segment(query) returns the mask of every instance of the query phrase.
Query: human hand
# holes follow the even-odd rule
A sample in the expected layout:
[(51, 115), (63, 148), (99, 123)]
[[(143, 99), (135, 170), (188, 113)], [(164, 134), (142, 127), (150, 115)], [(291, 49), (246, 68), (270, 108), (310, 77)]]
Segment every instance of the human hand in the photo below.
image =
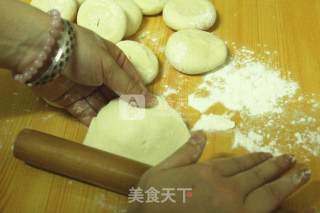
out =
[(198, 161), (206, 142), (205, 136), (201, 132), (197, 132), (192, 135), (190, 141), (181, 148), (173, 155), (159, 165), (151, 169), (144, 174), (138, 186), (142, 189), (146, 190), (153, 187), (159, 191), (164, 188), (192, 188), (192, 197), (187, 197), (185, 203), (182, 202), (183, 198), (181, 194), (176, 194), (176, 204), (169, 201), (162, 203), (154, 203), (156, 202), (145, 203), (133, 202), (129, 208), (129, 213), (161, 213), (165, 212), (206, 213), (212, 212), (223, 213), (267, 213), (275, 211), (284, 200), (308, 181), (311, 175), (310, 171), (306, 168), (294, 168), (295, 162), (294, 158), (289, 155), (284, 155), (277, 157), (273, 157), (267, 153), (254, 153), (239, 157), (231, 157), (211, 159), (200, 163), (195, 163)]
[(146, 107), (156, 105), (156, 98), (150, 93), (149, 93), (137, 71), (121, 50), (115, 45), (110, 42), (103, 39), (94, 33), (79, 26), (75, 26), (77, 39), (73, 55), (68, 65), (59, 78), (43, 86), (37, 86), (33, 88), (34, 92), (52, 105), (66, 110), (85, 124), (89, 125), (91, 121), (97, 114), (100, 109), (112, 99), (118, 96), (127, 94), (144, 95), (146, 100)]

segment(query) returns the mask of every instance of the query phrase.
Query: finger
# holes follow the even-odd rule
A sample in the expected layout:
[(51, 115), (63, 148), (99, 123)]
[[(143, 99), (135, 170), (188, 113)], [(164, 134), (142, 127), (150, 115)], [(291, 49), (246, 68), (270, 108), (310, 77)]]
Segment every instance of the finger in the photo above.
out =
[(103, 67), (104, 73), (104, 83), (109, 87), (117, 94), (120, 96), (123, 95), (141, 95), (145, 96), (146, 103), (145, 106), (147, 107), (151, 107), (157, 104), (157, 100), (154, 96), (149, 93), (145, 86), (141, 82), (136, 80), (133, 78), (127, 73), (112, 59), (106, 59), (104, 63), (104, 69)]
[(97, 114), (96, 112), (89, 104), (85, 99), (82, 99), (67, 107), (68, 112), (72, 114), (73, 116), (77, 118), (83, 123), (86, 125), (89, 125), (91, 121)]
[(270, 212), (274, 210), (279, 207), (279, 206), (287, 197), (293, 193), (303, 185), (310, 179), (311, 175), (311, 171), (308, 169), (296, 169), (293, 173), (287, 174), (271, 183), (265, 185), (249, 194), (245, 201), (245, 205), (250, 209), (255, 210), (255, 212)]
[(102, 86), (99, 88), (101, 92), (108, 101), (110, 101), (118, 97), (118, 95), (113, 91), (109, 88), (105, 86)]
[(46, 99), (47, 101), (52, 102), (53, 102), (62, 96), (68, 91), (76, 84), (63, 76), (61, 76), (56, 79), (52, 81), (47, 83), (48, 84), (36, 86), (32, 88), (33, 91), (36, 95)]
[(157, 166), (157, 168), (162, 169), (174, 168), (178, 167), (185, 166), (195, 163), (198, 161), (202, 153), (206, 143), (206, 137), (204, 133), (200, 131), (198, 131), (193, 133), (188, 142), (179, 149), (172, 155)]
[(292, 156), (288, 155), (282, 155), (282, 156), (270, 159), (262, 163), (251, 169), (244, 172), (238, 174), (230, 178), (236, 182), (240, 189), (240, 191), (246, 194), (271, 181), (280, 176), (294, 166), (295, 162), (295, 160)]
[(90, 95), (95, 89), (96, 91), (96, 87), (83, 86), (77, 84), (75, 85), (67, 91), (60, 97), (56, 100), (52, 101), (60, 106), (67, 107), (84, 98)]
[(142, 83), (143, 83), (142, 77), (141, 77), (139, 73), (135, 68), (128, 58), (121, 49), (111, 42), (107, 42), (107, 47), (110, 54), (117, 63), (118, 64), (119, 64), (122, 69), (130, 75), (133, 79)]
[(217, 170), (224, 176), (232, 176), (252, 168), (261, 163), (272, 157), (272, 155), (268, 153), (251, 153), (253, 154), (248, 154), (244, 156), (237, 157), (223, 158), (210, 160), (204, 163), (211, 165)]
[(105, 106), (106, 105), (108, 101), (101, 92), (100, 90), (97, 90), (95, 91), (87, 97), (86, 98), (87, 101), (90, 106), (97, 112), (99, 112), (101, 108)]

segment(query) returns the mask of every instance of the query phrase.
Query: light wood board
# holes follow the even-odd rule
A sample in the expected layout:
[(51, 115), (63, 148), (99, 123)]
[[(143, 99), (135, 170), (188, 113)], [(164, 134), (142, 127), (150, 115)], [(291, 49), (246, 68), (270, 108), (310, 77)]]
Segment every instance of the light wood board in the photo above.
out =
[[(127, 202), (125, 197), (82, 183), (35, 169), (14, 158), (12, 154), (12, 145), (17, 133), (24, 128), (31, 128), (59, 136), (68, 139), (81, 142), (85, 136), (87, 128), (63, 112), (48, 106), (42, 101), (35, 97), (29, 89), (13, 81), (9, 73), (1, 70), (0, 77), (0, 212), (8, 213), (21, 212), (25, 213), (52, 212), (125, 212)], [(229, 42), (235, 42), (239, 47), (243, 45), (257, 52), (265, 51), (264, 47), (256, 44), (266, 44), (266, 49), (278, 51), (278, 55), (272, 59), (272, 63), (279, 68), (285, 77), (291, 71), (291, 78), (299, 83), (303, 94), (320, 93), (320, 0), (213, 0), (219, 13), (219, 21), (212, 30), (218, 35)], [(182, 112), (190, 127), (199, 118), (200, 114), (189, 107), (180, 105), (200, 82), (201, 77), (190, 77), (178, 73), (167, 63), (162, 51), (172, 31), (165, 26), (160, 15), (151, 17), (145, 17), (141, 31), (137, 34), (136, 39), (144, 32), (149, 32), (143, 41), (156, 52), (161, 63), (162, 74), (150, 88), (154, 93), (162, 93), (165, 84), (178, 89), (179, 94), (168, 97), (170, 104)], [(299, 212), (308, 207), (320, 205), (320, 162), (319, 157), (310, 157), (309, 165), (313, 171), (313, 179), (305, 188), (286, 202), (283, 207)], [(206, 159), (217, 153), (223, 152), (244, 153), (246, 150), (230, 150), (232, 136), (224, 134), (209, 135), (209, 143), (202, 158)], [(286, 143), (294, 143), (290, 141)]]

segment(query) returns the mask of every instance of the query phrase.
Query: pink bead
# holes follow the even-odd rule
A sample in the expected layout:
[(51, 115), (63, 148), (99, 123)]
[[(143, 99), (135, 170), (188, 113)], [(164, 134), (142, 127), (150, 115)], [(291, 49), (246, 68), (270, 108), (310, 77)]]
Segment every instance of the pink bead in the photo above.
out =
[(52, 27), (56, 29), (60, 29), (60, 28), (62, 24), (61, 25), (61, 20), (59, 19), (53, 18), (52, 25)]
[(21, 83), (24, 83), (25, 82), (23, 76), (19, 74), (20, 75), (16, 75), (14, 78), (15, 80)]
[(44, 49), (43, 49), (46, 54), (49, 55), (51, 53), (52, 49), (52, 47), (47, 45), (45, 45)]
[(28, 81), (32, 78), (32, 74), (31, 73), (27, 71), (27, 73), (26, 71), (23, 75), (24, 79), (24, 81)]
[(49, 15), (52, 16), (60, 16), (60, 12), (58, 10), (54, 9), (53, 9), (49, 11)]
[(30, 67), (29, 69), (29, 73), (31, 73), (33, 75), (37, 74), (37, 69), (33, 67)]
[(56, 40), (60, 35), (60, 31), (59, 31), (55, 29), (51, 29), (49, 32), (51, 36), (55, 38)]
[(43, 61), (45, 61), (47, 59), (47, 55), (46, 52), (43, 51), (42, 50), (38, 56), (38, 60), (39, 59)]
[(41, 60), (37, 59), (36, 59), (33, 64), (34, 66), (34, 68), (39, 69), (43, 66), (43, 62)]
[(51, 48), (55, 43), (55, 39), (50, 36), (49, 37), (47, 40), (46, 45), (50, 46)]
[(19, 74), (18, 74), (14, 76), (14, 80), (19, 81), (21, 80), (19, 79), (21, 79)]

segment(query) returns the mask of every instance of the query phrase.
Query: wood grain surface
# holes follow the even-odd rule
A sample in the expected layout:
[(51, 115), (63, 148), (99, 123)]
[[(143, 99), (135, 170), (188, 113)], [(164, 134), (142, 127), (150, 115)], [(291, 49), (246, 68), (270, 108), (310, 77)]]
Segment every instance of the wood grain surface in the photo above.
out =
[[(29, 89), (13, 81), (9, 73), (1, 70), (0, 77), (0, 212), (7, 213), (20, 212), (24, 213), (61, 212), (75, 213), (84, 212), (126, 212), (127, 202), (126, 197), (56, 175), (33, 168), (14, 158), (12, 154), (12, 145), (17, 133), (24, 128), (30, 128), (80, 142), (84, 139), (87, 128), (64, 112), (51, 107), (33, 95)], [(256, 44), (266, 44), (270, 50), (276, 50), (279, 54), (272, 59), (272, 63), (279, 68), (285, 77), (291, 71), (291, 78), (299, 83), (303, 94), (320, 93), (320, 0), (213, 0), (219, 14), (219, 19), (212, 31), (229, 42), (234, 42), (240, 46), (245, 46), (257, 52), (262, 51), (262, 47)], [(161, 75), (150, 88), (154, 93), (161, 94), (166, 84), (179, 90), (179, 94), (168, 97), (170, 104), (183, 113), (185, 119), (191, 127), (201, 114), (180, 103), (186, 102), (187, 95), (197, 86), (202, 77), (192, 77), (179, 74), (167, 63), (163, 53), (163, 49), (172, 31), (165, 26), (161, 16), (145, 17), (142, 28), (133, 39), (139, 39), (156, 52), (161, 63)], [(320, 208), (320, 162), (319, 157), (311, 157), (307, 164), (312, 168), (313, 177), (311, 182), (287, 201), (282, 207), (298, 213), (311, 206)], [(246, 150), (231, 150), (231, 135), (225, 134), (214, 134), (209, 136), (209, 144), (206, 148), (203, 159), (207, 159), (217, 153), (223, 152), (244, 153)], [(290, 141), (286, 143), (294, 143)]]

